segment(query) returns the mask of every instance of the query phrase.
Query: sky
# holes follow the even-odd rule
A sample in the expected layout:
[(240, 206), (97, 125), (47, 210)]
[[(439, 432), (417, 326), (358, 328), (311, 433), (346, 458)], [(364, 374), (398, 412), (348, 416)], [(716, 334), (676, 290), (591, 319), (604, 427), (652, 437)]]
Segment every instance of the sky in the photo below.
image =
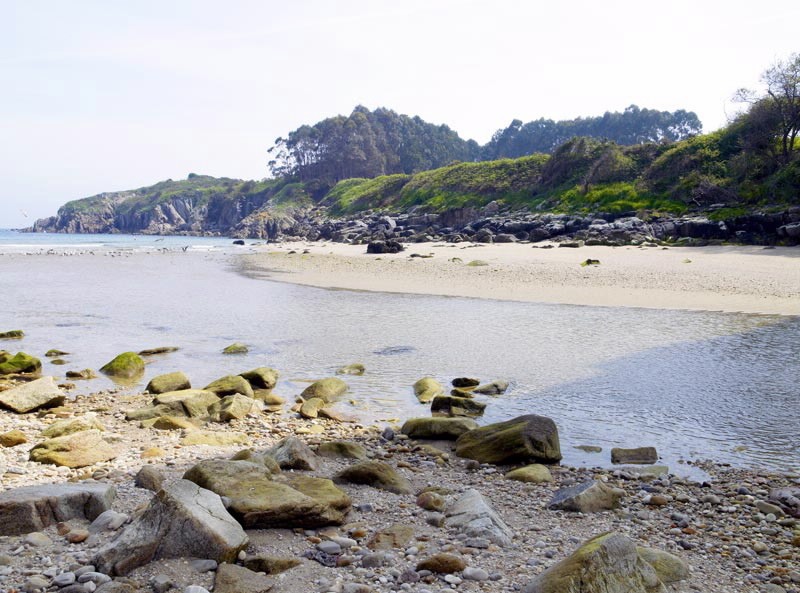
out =
[(449, 127), (482, 144), (513, 120), (568, 119), (622, 110), (632, 104), (652, 109), (696, 111), (707, 132), (722, 127), (739, 107), (730, 100), (739, 87), (757, 88), (762, 70), (800, 50), (796, 27), (800, 19), (800, 3), (795, 0), (658, 2), (589, 0), (542, 2), (530, 0), (139, 0), (130, 3), (119, 0), (0, 0), (0, 228), (19, 228), (52, 214), (67, 201), (104, 192), (138, 188), (169, 178), (180, 179), (191, 173), (258, 179), (268, 176), (267, 151), (274, 139), (294, 129), (337, 114), (349, 114), (356, 105), (387, 108)]

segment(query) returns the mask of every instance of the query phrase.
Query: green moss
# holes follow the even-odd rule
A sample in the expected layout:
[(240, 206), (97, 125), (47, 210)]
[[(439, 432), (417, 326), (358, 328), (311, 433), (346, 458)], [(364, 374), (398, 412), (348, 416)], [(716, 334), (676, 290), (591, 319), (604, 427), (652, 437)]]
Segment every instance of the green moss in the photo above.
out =
[(144, 360), (135, 352), (126, 352), (117, 356), (101, 368), (100, 371), (112, 378), (125, 379), (133, 379), (143, 374), (145, 366)]

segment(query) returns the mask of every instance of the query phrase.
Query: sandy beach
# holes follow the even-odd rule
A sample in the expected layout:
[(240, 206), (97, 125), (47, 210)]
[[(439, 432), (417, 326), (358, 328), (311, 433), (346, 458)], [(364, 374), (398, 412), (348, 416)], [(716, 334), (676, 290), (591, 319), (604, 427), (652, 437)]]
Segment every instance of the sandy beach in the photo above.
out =
[[(298, 242), (260, 248), (262, 252), (244, 257), (246, 269), (252, 273), (265, 274), (275, 280), (325, 288), (470, 297), (477, 298), (564, 304), (737, 312), (763, 314), (800, 315), (800, 248), (766, 248), (754, 246), (695, 247), (620, 247), (542, 248), (541, 244), (456, 244), (430, 243), (408, 244), (404, 253), (368, 255), (364, 245)], [(587, 259), (598, 260), (600, 264), (581, 266)]]

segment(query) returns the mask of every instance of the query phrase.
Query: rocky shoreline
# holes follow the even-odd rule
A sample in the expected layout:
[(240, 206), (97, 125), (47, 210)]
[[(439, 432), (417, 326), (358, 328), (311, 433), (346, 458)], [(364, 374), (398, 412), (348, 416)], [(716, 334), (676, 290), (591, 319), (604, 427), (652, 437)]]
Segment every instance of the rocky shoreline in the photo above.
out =
[[(412, 423), (366, 425), (334, 413), (320, 413), (329, 401), (346, 396), (346, 374), (310, 385), (302, 394), (273, 394), (270, 369), (256, 370), (222, 378), (201, 390), (188, 388), (180, 373), (153, 379), (144, 393), (115, 390), (57, 400), (25, 412), (0, 411), (3, 468), (0, 507), (5, 532), (0, 539), (0, 590), (72, 593), (147, 591), (229, 591), (338, 592), (549, 591), (544, 573), (552, 575), (584, 553), (597, 571), (591, 551), (599, 546), (626, 567), (624, 578), (644, 579), (636, 589), (623, 579), (616, 589), (584, 588), (580, 591), (759, 591), (795, 593), (800, 590), (800, 533), (797, 522), (798, 477), (701, 464), (713, 480), (695, 483), (648, 464), (607, 469), (572, 468), (558, 465), (556, 422), (519, 417), (512, 424), (526, 427), (517, 441), (503, 440), (501, 450), (521, 452), (515, 457), (483, 458), (488, 443), (467, 417), (428, 418)], [(63, 483), (96, 493), (103, 501), (93, 513), (86, 504), (25, 533), (7, 533), (20, 522), (20, 506), (9, 516), (8, 498), (32, 486)], [(198, 555), (205, 531), (189, 537), (195, 523), (177, 513), (194, 482), (220, 506), (213, 516), (232, 513), (229, 529), (242, 531), (228, 553)], [(503, 383), (488, 381), (479, 386), (454, 381), (453, 395), (433, 380), (421, 380), (412, 391), (420, 401), (449, 398), (447, 410), (463, 410), (473, 388), (502, 390)], [(44, 463), (31, 459), (44, 442), (88, 437), (100, 439), (83, 452), (91, 457), (78, 462)], [(278, 509), (247, 497), (253, 488), (278, 489)], [(158, 550), (141, 552), (153, 525), (184, 527), (157, 532)], [(18, 383), (7, 379), (0, 394), (7, 403)], [(192, 559), (166, 551), (170, 547), (195, 551)], [(609, 540), (586, 542), (606, 532), (617, 534)], [(602, 494), (586, 507), (590, 487)], [(137, 547), (119, 549), (127, 538)], [(43, 448), (64, 455), (64, 447)], [(365, 371), (354, 365), (342, 373)]]

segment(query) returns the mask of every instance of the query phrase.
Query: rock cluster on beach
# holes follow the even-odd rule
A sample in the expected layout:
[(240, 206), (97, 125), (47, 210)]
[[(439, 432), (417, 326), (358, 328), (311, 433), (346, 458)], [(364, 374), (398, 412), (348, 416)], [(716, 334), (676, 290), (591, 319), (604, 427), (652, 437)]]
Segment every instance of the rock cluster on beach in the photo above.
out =
[[(610, 593), (688, 590), (797, 592), (800, 588), (800, 488), (798, 478), (705, 467), (717, 479), (699, 484), (662, 471), (645, 471), (658, 458), (654, 449), (618, 450), (614, 458), (627, 464), (609, 469), (570, 468), (559, 465), (562, 450), (556, 420), (530, 414), (479, 427), (468, 404), (430, 405), (439, 398), (474, 401), (476, 393), (503, 393), (509, 383), (456, 377), (450, 396), (433, 376), (418, 382), (408, 392), (430, 407), (430, 413), (392, 427), (341, 421), (335, 406), (349, 386), (338, 376), (314, 381), (290, 403), (274, 394), (279, 372), (267, 366), (220, 378), (201, 389), (193, 388), (189, 377), (179, 372), (149, 378), (146, 393), (104, 392), (68, 400), (50, 378), (45, 384), (57, 398), (15, 409), (6, 402), (0, 416), (0, 477), (0, 590), (75, 593), (275, 591), (336, 593), (478, 591)], [(0, 402), (14, 401), (13, 391), (38, 383), (25, 381), (0, 392)], [(84, 454), (86, 463), (65, 463), (71, 454)], [(302, 407), (316, 399), (315, 414)]]

